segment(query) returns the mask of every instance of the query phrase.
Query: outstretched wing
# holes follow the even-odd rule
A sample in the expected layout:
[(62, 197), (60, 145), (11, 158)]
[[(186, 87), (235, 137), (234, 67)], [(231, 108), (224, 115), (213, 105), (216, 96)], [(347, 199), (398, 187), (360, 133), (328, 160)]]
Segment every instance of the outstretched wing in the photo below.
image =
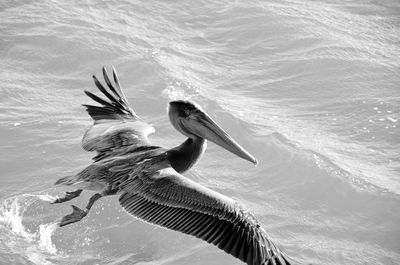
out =
[(149, 134), (154, 133), (154, 128), (150, 125), (138, 119), (139, 118), (131, 108), (121, 88), (115, 69), (113, 67), (113, 72), (114, 86), (112, 83), (104, 66), (103, 68), (103, 76), (108, 88), (104, 87), (95, 76), (92, 76), (97, 87), (103, 94), (107, 98), (102, 98), (88, 91), (84, 91), (89, 97), (101, 105), (101, 106), (88, 105), (84, 104), (87, 111), (94, 121), (94, 123), (86, 132), (82, 140), (82, 145), (85, 150), (90, 151), (97, 151), (99, 154), (92, 159), (98, 160), (108, 156), (130, 151), (139, 148), (150, 146), (147, 138)]
[(215, 245), (219, 248), (250, 265), (271, 264), (290, 264), (288, 260), (273, 243), (268, 235), (260, 226), (251, 214), (243, 209), (237, 202), (188, 179), (169, 168), (158, 171), (155, 175), (143, 173), (126, 179), (119, 186), (124, 192), (119, 199), (120, 204), (129, 213), (147, 222), (191, 235)]

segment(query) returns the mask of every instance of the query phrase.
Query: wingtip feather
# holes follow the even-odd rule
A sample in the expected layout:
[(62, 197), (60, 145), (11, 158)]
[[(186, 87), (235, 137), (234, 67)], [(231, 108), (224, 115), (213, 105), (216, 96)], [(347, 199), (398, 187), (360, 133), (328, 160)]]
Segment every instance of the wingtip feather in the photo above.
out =
[[(102, 71), (105, 82), (108, 85), (104, 87), (95, 75), (92, 75), (92, 78), (96, 86), (103, 94), (106, 98), (102, 98), (87, 90), (84, 90), (84, 93), (89, 97), (98, 103), (102, 105), (97, 107), (85, 105), (90, 116), (95, 120), (107, 118), (112, 119), (119, 119), (132, 118), (137, 119), (138, 117), (130, 107), (128, 102), (122, 90), (121, 90), (119, 81), (114, 67), (112, 67), (113, 72), (113, 76), (115, 83), (115, 87), (112, 83), (110, 79), (105, 66), (103, 66)], [(105, 89), (107, 86), (110, 90)], [(120, 117), (116, 116), (120, 115)]]

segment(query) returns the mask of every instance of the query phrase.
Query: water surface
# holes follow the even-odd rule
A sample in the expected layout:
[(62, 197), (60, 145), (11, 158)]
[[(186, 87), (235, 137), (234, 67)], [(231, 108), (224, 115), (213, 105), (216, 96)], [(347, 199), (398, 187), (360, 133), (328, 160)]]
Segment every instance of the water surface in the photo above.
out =
[[(131, 106), (142, 118), (155, 126), (156, 134), (150, 139), (157, 144), (171, 148), (185, 139), (171, 127), (166, 114), (168, 100), (184, 98), (196, 101), (224, 128), (259, 160), (257, 168), (210, 143), (205, 156), (186, 176), (204, 185), (236, 199), (253, 212), (278, 245), (297, 261), (318, 264), (400, 264), (400, 128), (400, 3), (394, 0), (376, 1), (201, 1), (87, 1), (3, 1), (0, 5), (0, 152), (0, 264), (216, 264), (243, 264), (218, 249), (192, 237), (143, 223), (122, 211), (116, 197), (102, 198), (82, 222), (59, 229), (55, 224), (56, 220), (71, 211), (69, 204), (49, 206), (49, 201), (65, 192), (64, 188), (54, 189), (53, 184), (59, 177), (78, 172), (91, 162), (91, 154), (81, 150), (80, 139), (91, 121), (80, 104), (91, 102), (81, 90), (96, 91), (90, 75), (101, 75), (101, 66), (115, 66)], [(91, 194), (86, 193), (71, 203), (83, 207)]]

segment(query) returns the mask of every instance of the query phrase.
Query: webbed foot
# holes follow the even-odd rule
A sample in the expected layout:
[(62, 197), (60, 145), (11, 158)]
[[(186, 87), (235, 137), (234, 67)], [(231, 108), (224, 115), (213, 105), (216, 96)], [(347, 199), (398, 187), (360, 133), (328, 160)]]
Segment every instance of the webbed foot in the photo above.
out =
[(81, 209), (76, 206), (72, 205), (73, 211), (71, 214), (64, 216), (58, 225), (61, 227), (66, 225), (80, 221), (81, 219), (87, 215), (87, 212)]

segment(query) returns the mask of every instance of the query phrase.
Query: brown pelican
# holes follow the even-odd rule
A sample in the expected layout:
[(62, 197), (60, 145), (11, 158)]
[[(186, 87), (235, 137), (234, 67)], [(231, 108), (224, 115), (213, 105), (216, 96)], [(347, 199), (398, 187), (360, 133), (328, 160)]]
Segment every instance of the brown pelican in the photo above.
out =
[(250, 265), (269, 264), (290, 264), (287, 257), (275, 246), (268, 235), (252, 215), (234, 200), (194, 182), (180, 174), (191, 168), (205, 151), (207, 139), (244, 159), (256, 164), (257, 160), (236, 142), (205, 113), (197, 104), (183, 100), (169, 102), (168, 114), (172, 125), (187, 138), (182, 144), (169, 150), (151, 144), (148, 139), (148, 135), (154, 132), (154, 128), (141, 120), (129, 106), (121, 87), (114, 68), (113, 73), (114, 85), (103, 67), (103, 74), (108, 90), (93, 76), (96, 85), (106, 98), (101, 98), (87, 91), (85, 93), (102, 106), (84, 105), (95, 123), (86, 131), (82, 141), (83, 148), (88, 151), (97, 151), (97, 155), (93, 158), (94, 162), (76, 175), (59, 179), (56, 183), (76, 187), (75, 191), (67, 192), (64, 197), (56, 199), (53, 203), (61, 203), (79, 196), (83, 189), (99, 191), (90, 198), (85, 210), (72, 206), (73, 212), (60, 220), (59, 227), (79, 221), (87, 215), (95, 201), (104, 196), (118, 194), (120, 205), (129, 213), (147, 222), (194, 236), (215, 245), (219, 248)]

